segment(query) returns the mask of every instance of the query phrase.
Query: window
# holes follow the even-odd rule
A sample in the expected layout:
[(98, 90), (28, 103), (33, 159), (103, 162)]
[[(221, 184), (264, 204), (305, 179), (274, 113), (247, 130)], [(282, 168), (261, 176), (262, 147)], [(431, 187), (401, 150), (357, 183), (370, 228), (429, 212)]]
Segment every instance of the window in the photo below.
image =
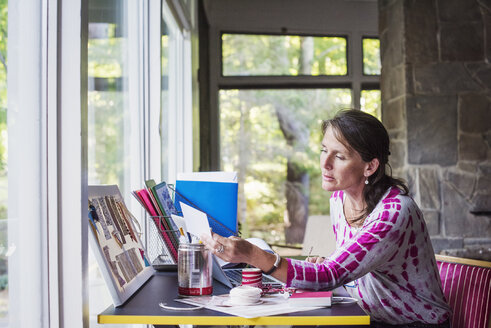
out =
[(7, 169), (8, 153), (7, 108), (7, 39), (8, 5), (7, 1), (0, 1), (0, 327), (8, 327), (9, 300), (8, 293), (8, 249), (9, 245), (8, 240), (8, 226), (7, 213), (8, 199), (7, 195), (8, 185)]
[(380, 75), (381, 71), (380, 46), (380, 41), (375, 38), (362, 38), (363, 46), (362, 44), (363, 52), (363, 74), (368, 75)]
[(283, 219), (288, 220), (287, 201), (305, 203), (303, 197), (311, 195), (307, 210), (313, 214), (328, 213), (328, 202), (318, 196), (322, 193), (320, 186), (320, 172), (318, 168), (318, 156), (320, 149), (321, 132), (319, 127), (321, 118), (332, 115), (336, 108), (350, 107), (351, 101), (351, 91), (347, 89), (284, 89), (238, 90), (220, 90), (220, 119), (222, 168), (227, 171), (238, 171), (239, 191), (238, 217), (243, 235), (261, 238), (273, 244), (285, 244), (285, 236), (282, 232), (284, 223)]
[[(90, 0), (89, 4), (88, 41), (88, 135), (88, 185), (109, 184), (117, 184), (132, 213), (138, 214), (141, 212), (132, 199), (131, 191), (137, 189), (143, 178), (143, 168), (140, 160), (145, 157), (142, 147), (142, 123), (143, 112), (141, 83), (142, 79), (142, 54), (140, 50), (142, 25), (139, 20), (141, 7), (136, 2), (126, 1), (108, 4), (100, 9), (100, 2)], [(96, 315), (113, 303), (92, 251), (89, 251), (89, 289), (90, 325), (95, 327), (97, 320)]]
[[(321, 189), (318, 152), (321, 139), (320, 122), (343, 108), (359, 108), (381, 119), (379, 77), (380, 72), (379, 43), (376, 36), (377, 20), (365, 14), (376, 12), (376, 3), (364, 3), (362, 7), (344, 2), (303, 6), (300, 14), (299, 3), (285, 3), (281, 12), (298, 12), (298, 15), (278, 15), (263, 19), (257, 13), (269, 7), (265, 4), (243, 5), (236, 7), (234, 3), (223, 1), (220, 6), (204, 8), (210, 26), (208, 55), (210, 66), (209, 89), (204, 88), (206, 97), (210, 99), (208, 107), (202, 109), (201, 116), (210, 121), (210, 128), (202, 131), (202, 154), (211, 153), (210, 159), (205, 158), (201, 165), (207, 170), (237, 171), (239, 180), (239, 203), (238, 217), (243, 237), (260, 237), (273, 244), (299, 245), (303, 242), (304, 227), (309, 215), (329, 215), (328, 195)], [(214, 119), (219, 122), (215, 127)]]
[(258, 35), (236, 34), (222, 34), (222, 42), (223, 76), (278, 75), (291, 75), (295, 76), (302, 75), (347, 75), (347, 55), (346, 51), (347, 45), (345, 37), (324, 37), (289, 35)]
[[(320, 126), (321, 120), (333, 116), (339, 109), (352, 107), (352, 88), (337, 88), (326, 83), (322, 88), (249, 89), (255, 84), (252, 79), (247, 89), (221, 89), (219, 93), (221, 166), (224, 170), (237, 171), (240, 189), (238, 219), (241, 224), (241, 233), (247, 237), (252, 236), (262, 238), (273, 244), (301, 243), (303, 236), (301, 228), (309, 215), (327, 215), (329, 211), (328, 203), (320, 186), (320, 171), (318, 167), (318, 153), (321, 136)], [(253, 78), (257, 76), (293, 76), (346, 75), (348, 71), (347, 58), (347, 39), (340, 37), (284, 36), (266, 35), (222, 34), (222, 75), (226, 84), (226, 77), (240, 76)], [(378, 53), (378, 39), (363, 39), (363, 69), (377, 75)], [(362, 89), (360, 93), (360, 109), (380, 118), (380, 91), (376, 89)]]
[[(191, 109), (186, 107), (192, 94), (186, 83), (190, 81), (189, 53), (185, 50), (188, 45), (165, 2), (146, 1), (142, 2), (129, 1), (107, 2), (102, 6), (100, 1), (89, 0), (88, 72), (88, 184), (117, 184), (130, 210), (141, 223), (144, 244), (152, 241), (143, 209), (130, 192), (143, 188), (146, 179), (164, 180), (172, 183), (176, 172), (192, 166), (192, 161), (185, 162), (183, 154), (192, 150), (192, 145), (183, 141), (184, 131), (190, 131), (191, 119), (185, 120), (186, 113)], [(98, 314), (113, 303), (98, 265), (89, 251), (89, 284), (90, 326), (95, 328)], [(156, 248), (147, 244), (147, 250)]]
[[(81, 220), (87, 216), (87, 184), (117, 183), (128, 203), (134, 202), (129, 192), (143, 185), (143, 180), (150, 177), (161, 178), (161, 158), (170, 158), (168, 166), (183, 170), (175, 162), (190, 145), (182, 143), (176, 152), (162, 153), (159, 123), (164, 120), (178, 131), (190, 130), (191, 122), (175, 119), (184, 106), (168, 107), (166, 117), (161, 118), (162, 89), (161, 85), (162, 73), (158, 68), (161, 64), (162, 18), (163, 4), (155, 1), (70, 1), (61, 5), (33, 0), (23, 0), (21, 5), (13, 1), (8, 9), (8, 33), (9, 37), (8, 60), (8, 98), (5, 93), (7, 0), (0, 0), (0, 221), (0, 277), (0, 285), (4, 284), (5, 261), (8, 257), (8, 291), (0, 291), (0, 327), (71, 327), (96, 326), (95, 315), (111, 303), (94, 263), (87, 264), (87, 226)], [(188, 52), (181, 50), (189, 45), (177, 29), (174, 38), (180, 42), (167, 46), (174, 59), (169, 59), (168, 66), (183, 71), (191, 77)], [(181, 104), (192, 95), (182, 82), (168, 88), (168, 99)], [(133, 213), (145, 223), (138, 211), (142, 206), (128, 204)], [(157, 141), (150, 137), (150, 129), (157, 134)], [(8, 156), (6, 152), (7, 134), (9, 143)], [(164, 8), (171, 23), (172, 15)], [(157, 164), (151, 163), (150, 158), (157, 158)], [(149, 124), (155, 122), (158, 128), (154, 129)], [(6, 178), (8, 159), (8, 191)], [(8, 233), (3, 230), (8, 222)], [(25, 34), (26, 30), (38, 32)], [(92, 275), (88, 280), (87, 271)]]

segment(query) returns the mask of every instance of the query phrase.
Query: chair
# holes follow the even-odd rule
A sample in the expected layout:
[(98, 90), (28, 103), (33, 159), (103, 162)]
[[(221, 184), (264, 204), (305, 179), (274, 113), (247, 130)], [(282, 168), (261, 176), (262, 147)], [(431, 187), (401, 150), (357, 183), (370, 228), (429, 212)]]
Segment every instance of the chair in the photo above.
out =
[(336, 246), (335, 237), (329, 215), (317, 215), (315, 216), (309, 216), (307, 221), (303, 243), (303, 247), (301, 255), (307, 256), (310, 252), (312, 256), (320, 256), (327, 257), (335, 250)]
[(437, 264), (438, 266), (444, 294), (449, 304), (453, 311), (452, 320), (452, 328), (491, 328), (491, 262), (481, 261), (441, 255), (436, 255)]

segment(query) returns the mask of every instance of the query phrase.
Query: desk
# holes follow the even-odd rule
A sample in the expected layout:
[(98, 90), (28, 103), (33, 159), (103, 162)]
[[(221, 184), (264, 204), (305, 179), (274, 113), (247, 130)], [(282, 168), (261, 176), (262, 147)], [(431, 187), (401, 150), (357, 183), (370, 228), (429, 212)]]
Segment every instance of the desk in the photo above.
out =
[[(158, 304), (164, 302), (171, 306), (183, 307), (188, 305), (173, 301), (177, 296), (177, 272), (157, 272), (126, 303), (119, 307), (111, 306), (98, 316), (98, 324), (143, 324), (166, 325), (191, 324), (198, 325), (369, 325), (370, 321), (369, 317), (357, 304), (343, 305), (334, 305), (330, 308), (279, 315), (249, 319), (238, 317), (207, 309), (201, 309), (193, 311), (171, 311), (160, 308)], [(228, 293), (228, 288), (217, 282), (214, 282), (214, 294)]]

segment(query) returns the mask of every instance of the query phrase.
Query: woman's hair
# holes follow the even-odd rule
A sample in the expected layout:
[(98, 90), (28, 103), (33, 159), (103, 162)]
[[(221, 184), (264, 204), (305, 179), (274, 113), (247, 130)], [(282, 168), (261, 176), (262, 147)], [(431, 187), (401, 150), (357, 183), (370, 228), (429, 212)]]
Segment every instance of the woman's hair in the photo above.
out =
[(363, 161), (369, 162), (376, 157), (379, 161), (379, 167), (368, 179), (369, 183), (364, 187), (363, 194), (367, 206), (361, 215), (349, 223), (363, 223), (365, 217), (372, 212), (375, 207), (389, 187), (397, 186), (406, 196), (409, 191), (407, 186), (402, 180), (392, 177), (391, 167), (388, 162), (388, 158), (390, 154), (389, 147), (390, 141), (387, 131), (381, 122), (373, 116), (364, 112), (357, 110), (351, 109), (339, 111), (333, 119), (323, 121), (322, 126), (322, 131), (324, 135), (328, 127), (331, 127), (334, 134), (338, 140), (346, 147), (354, 150), (359, 153)]

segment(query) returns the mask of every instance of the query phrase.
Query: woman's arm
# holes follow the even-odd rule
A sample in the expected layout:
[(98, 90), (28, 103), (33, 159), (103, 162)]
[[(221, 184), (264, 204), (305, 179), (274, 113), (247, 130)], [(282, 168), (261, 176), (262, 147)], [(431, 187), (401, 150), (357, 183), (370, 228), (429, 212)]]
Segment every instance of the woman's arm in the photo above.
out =
[[(246, 263), (260, 269), (264, 272), (269, 271), (273, 266), (276, 260), (275, 254), (265, 251), (245, 240), (234, 236), (226, 238), (212, 232), (212, 238), (206, 235), (202, 235), (201, 239), (207, 248), (213, 252), (217, 256), (226, 261), (236, 263)], [(288, 265), (286, 259), (281, 259), (278, 267), (271, 275), (282, 282), (286, 282)], [(223, 252), (216, 252), (220, 249), (220, 245), (223, 245)]]

